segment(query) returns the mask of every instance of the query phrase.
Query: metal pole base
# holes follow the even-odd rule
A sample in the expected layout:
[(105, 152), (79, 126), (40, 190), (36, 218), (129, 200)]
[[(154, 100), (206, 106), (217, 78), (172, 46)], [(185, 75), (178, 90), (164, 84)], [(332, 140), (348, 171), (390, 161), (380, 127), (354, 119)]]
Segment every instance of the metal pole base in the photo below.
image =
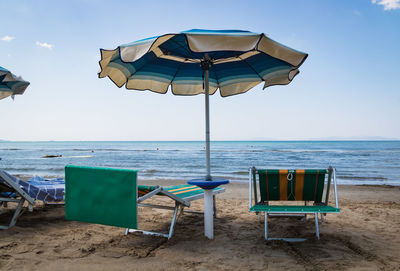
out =
[(204, 222), (205, 236), (209, 239), (214, 239), (213, 224), (214, 209), (213, 206), (213, 194), (212, 190), (205, 190), (204, 193)]

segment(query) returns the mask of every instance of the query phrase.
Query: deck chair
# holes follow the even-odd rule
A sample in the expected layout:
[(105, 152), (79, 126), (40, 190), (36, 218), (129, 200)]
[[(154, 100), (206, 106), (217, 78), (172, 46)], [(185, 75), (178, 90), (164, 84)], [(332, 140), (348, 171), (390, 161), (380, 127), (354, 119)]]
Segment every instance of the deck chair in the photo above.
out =
[[(285, 170), (279, 169), (257, 169), (253, 167), (250, 169), (249, 178), (249, 207), (251, 212), (264, 213), (265, 225), (265, 240), (283, 240), (291, 242), (297, 242), (307, 240), (303, 238), (272, 238), (268, 236), (268, 216), (304, 216), (306, 219), (308, 214), (314, 215), (317, 239), (320, 239), (319, 232), (319, 220), (318, 215), (321, 214), (321, 221), (327, 213), (340, 213), (337, 190), (336, 176), (336, 172), (334, 168), (330, 167), (326, 169)], [(331, 183), (332, 178), (333, 180), (335, 199), (335, 206), (328, 206)], [(312, 201), (313, 205), (309, 205)]]
[[(170, 239), (173, 234), (176, 221), (179, 211), (183, 212), (184, 207), (190, 207), (190, 202), (197, 199), (203, 198), (204, 194), (203, 189), (190, 185), (182, 185), (166, 187), (158, 186), (142, 186), (137, 184), (137, 170), (75, 166), (69, 165), (65, 167), (66, 187), (66, 219), (71, 220), (114, 226), (126, 228), (125, 234), (132, 232), (141, 232), (145, 234), (160, 236)], [(174, 210), (168, 234), (138, 229), (138, 206)], [(170, 198), (175, 203), (175, 207), (145, 203), (143, 202), (155, 196), (162, 196)], [(218, 188), (214, 190), (214, 195), (225, 191), (225, 188)]]
[(42, 200), (45, 204), (50, 203), (64, 201), (64, 195), (65, 185), (62, 179), (47, 180), (40, 177), (36, 176), (27, 181), (21, 180), (14, 176), (7, 173), (6, 171), (0, 170), (0, 203), (4, 206), (9, 202), (14, 202), (18, 203), (10, 222), (8, 225), (0, 225), (0, 229), (7, 229), (13, 227), (20, 216), (23, 212), (23, 205), (26, 200), (28, 203), (28, 209), (32, 211), (36, 200)]

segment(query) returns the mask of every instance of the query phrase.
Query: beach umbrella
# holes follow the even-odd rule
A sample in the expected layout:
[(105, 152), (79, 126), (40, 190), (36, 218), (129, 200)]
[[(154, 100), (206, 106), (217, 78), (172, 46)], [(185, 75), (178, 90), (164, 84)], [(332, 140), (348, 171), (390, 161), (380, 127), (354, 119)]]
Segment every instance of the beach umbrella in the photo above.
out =
[(239, 30), (206, 30), (194, 29), (186, 31), (148, 38), (119, 46), (113, 50), (100, 50), (101, 54), (99, 78), (108, 77), (119, 87), (124, 86), (128, 89), (141, 90), (148, 90), (163, 94), (170, 88), (172, 93), (176, 95), (190, 95), (205, 94), (206, 152), (206, 174), (204, 179), (188, 181), (205, 189), (205, 233), (208, 238), (213, 239), (212, 204), (212, 194), (210, 189), (227, 182), (227, 180), (212, 178), (210, 170), (210, 141), (209, 118), (209, 96), (215, 93), (218, 89), (222, 98), (246, 92), (264, 81), (264, 88), (274, 85), (287, 85), (299, 73), (298, 69), (307, 57), (307, 54), (289, 48), (269, 38), (265, 34)]
[(23, 94), (26, 89), (29, 85), (30, 83), (15, 75), (8, 70), (2, 67), (0, 67), (0, 100), (10, 96), (14, 97), (14, 95), (21, 94), (19, 95)]

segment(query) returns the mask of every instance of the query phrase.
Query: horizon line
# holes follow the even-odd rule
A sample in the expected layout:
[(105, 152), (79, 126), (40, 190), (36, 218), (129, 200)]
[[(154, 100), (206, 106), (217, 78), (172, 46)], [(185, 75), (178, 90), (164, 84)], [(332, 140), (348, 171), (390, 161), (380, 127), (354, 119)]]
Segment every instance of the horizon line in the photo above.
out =
[[(330, 142), (341, 141), (400, 141), (400, 139), (392, 138), (387, 138), (379, 139), (375, 138), (367, 139), (348, 139), (344, 138), (338, 139), (323, 139), (316, 138), (318, 139), (256, 139), (224, 140), (210, 140), (210, 142), (269, 142), (267, 141), (274, 142), (283, 142), (306, 141), (313, 141), (317, 142), (326, 141)], [(205, 140), (8, 140), (0, 139), (0, 142), (205, 142)]]

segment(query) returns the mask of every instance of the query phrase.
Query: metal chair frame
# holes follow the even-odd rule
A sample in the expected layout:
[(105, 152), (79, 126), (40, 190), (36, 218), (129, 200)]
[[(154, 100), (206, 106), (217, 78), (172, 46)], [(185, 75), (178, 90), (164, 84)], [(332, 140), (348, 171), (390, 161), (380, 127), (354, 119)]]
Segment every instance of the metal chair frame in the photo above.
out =
[(8, 225), (0, 225), (0, 229), (8, 229), (14, 226), (19, 218), (23, 212), (23, 206), (26, 200), (28, 203), (28, 207), (29, 211), (33, 211), (33, 205), (35, 204), (35, 200), (31, 197), (17, 184), (7, 175), (0, 171), (0, 175), (1, 179), (5, 182), (3, 184), (7, 186), (8, 190), (16, 194), (13, 198), (7, 197), (0, 197), (0, 204), (5, 204), (5, 205), (9, 202), (13, 202), (18, 203), (17, 208), (16, 208), (12, 217)]
[[(127, 228), (125, 232), (126, 235), (130, 233), (136, 232), (140, 232), (146, 235), (151, 235), (163, 237), (170, 239), (173, 235), (177, 219), (183, 212), (192, 213), (203, 214), (203, 212), (196, 211), (190, 210), (184, 210), (185, 207), (190, 208), (190, 202), (204, 197), (204, 193), (183, 198), (181, 198), (171, 193), (166, 190), (161, 186), (157, 186), (156, 189), (142, 196), (137, 199), (137, 205), (141, 207), (156, 208), (160, 209), (173, 210), (173, 214), (168, 234), (164, 233), (143, 230), (137, 229), (133, 229)], [(146, 200), (156, 195), (163, 195), (168, 197), (172, 199), (175, 203), (175, 207), (162, 205), (150, 204), (142, 203)], [(213, 191), (214, 211), (214, 217), (216, 217), (215, 195), (221, 193), (225, 192), (224, 188), (217, 190)]]
[[(269, 237), (268, 232), (268, 216), (304, 216), (306, 220), (308, 214), (314, 215), (316, 232), (316, 236), (318, 240), (320, 239), (319, 228), (319, 223), (318, 214), (321, 213), (321, 222), (323, 222), (326, 215), (326, 213), (321, 212), (300, 211), (296, 212), (263, 212), (265, 217), (264, 218), (265, 229), (264, 232), (265, 236), (265, 240), (269, 241), (272, 240), (283, 240), (289, 242), (298, 242), (305, 241), (305, 238), (285, 238), (277, 237), (279, 238)], [(261, 203), (261, 197), (262, 196), (258, 197), (257, 190), (257, 186), (256, 167), (249, 168), (249, 209), (253, 206)], [(339, 207), (336, 176), (336, 169), (330, 166), (328, 168), (328, 179), (326, 183), (325, 196), (325, 200), (323, 204), (327, 205), (329, 200), (329, 196), (331, 183), (332, 178), (333, 180), (335, 199), (335, 204), (336, 208), (340, 208)], [(303, 205), (307, 206), (307, 201), (305, 201)], [(259, 216), (260, 220), (260, 213), (256, 212)]]

